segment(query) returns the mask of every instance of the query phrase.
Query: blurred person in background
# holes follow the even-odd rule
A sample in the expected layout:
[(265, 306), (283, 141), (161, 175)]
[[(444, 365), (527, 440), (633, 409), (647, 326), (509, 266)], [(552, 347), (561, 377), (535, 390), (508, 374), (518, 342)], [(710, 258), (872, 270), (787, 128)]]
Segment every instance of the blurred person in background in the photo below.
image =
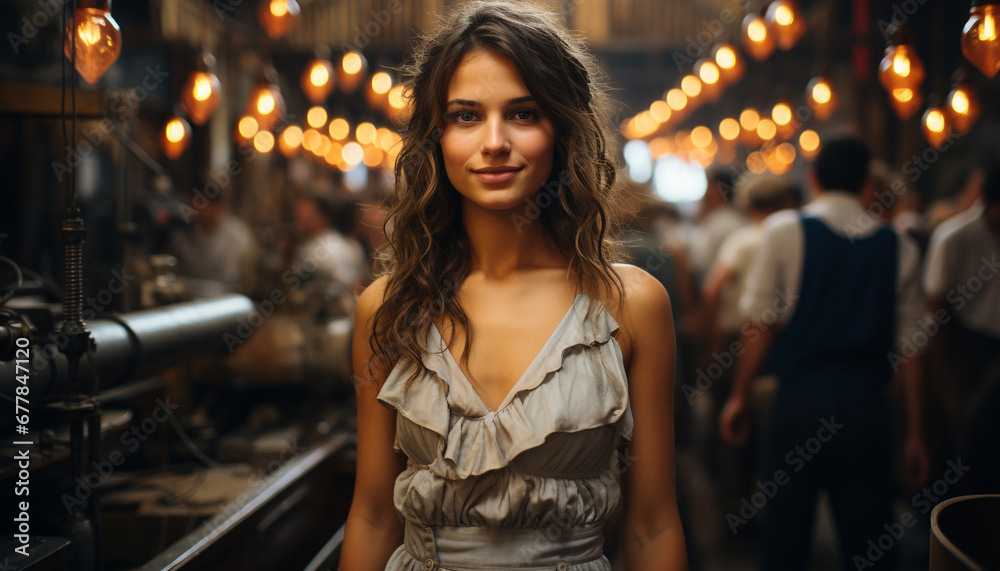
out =
[[(904, 481), (914, 489), (928, 479), (929, 459), (924, 437), (921, 400), (922, 362), (918, 354), (895, 365), (886, 357), (919, 331), (918, 321), (922, 311), (918, 249), (913, 242), (867, 212), (864, 201), (871, 201), (870, 150), (860, 139), (842, 138), (826, 142), (808, 176), (818, 196), (799, 211), (778, 212), (769, 219), (740, 303), (746, 315), (753, 316), (742, 330), (744, 354), (738, 359), (731, 393), (719, 419), (723, 440), (738, 447), (748, 440), (747, 408), (750, 382), (766, 363), (778, 379), (764, 435), (761, 479), (775, 488), (763, 508), (760, 539), (760, 570), (804, 570), (809, 560), (818, 493), (827, 490), (835, 521), (842, 569), (856, 568), (872, 542), (886, 532), (884, 526), (895, 523), (892, 440), (889, 409), (884, 391), (896, 365), (904, 376), (907, 425), (904, 449)], [(888, 549), (877, 561), (865, 560), (874, 569), (895, 569), (896, 549)]]
[(746, 287), (747, 277), (763, 236), (765, 219), (778, 210), (798, 207), (800, 193), (796, 185), (786, 176), (763, 174), (746, 176), (738, 183), (734, 192), (734, 202), (748, 217), (750, 224), (737, 229), (725, 238), (702, 288), (702, 297), (708, 321), (710, 325), (708, 351), (712, 355), (700, 364), (700, 370), (705, 371), (715, 363), (721, 370), (721, 375), (712, 379), (711, 388), (698, 395), (701, 401), (695, 401), (706, 420), (707, 448), (707, 461), (709, 472), (717, 481), (718, 500), (725, 511), (739, 510), (739, 498), (748, 489), (755, 460), (753, 452), (746, 449), (734, 450), (726, 446), (718, 437), (716, 420), (730, 391), (736, 358), (743, 351), (739, 346), (741, 328), (745, 322), (738, 302)]
[(940, 333), (931, 340), (932, 351), (941, 366), (940, 382), (931, 388), (943, 404), (947, 428), (951, 432), (954, 449), (951, 453), (966, 460), (972, 469), (962, 483), (964, 494), (1000, 493), (1000, 447), (996, 436), (1000, 433), (1000, 293), (1000, 188), (1000, 166), (994, 163), (983, 171), (980, 202), (963, 215), (953, 217), (941, 223), (932, 234), (925, 266), (924, 281), (928, 310), (940, 327)]
[(314, 182), (295, 199), (293, 215), (299, 246), (294, 250), (292, 267), (296, 277), (302, 279), (310, 292), (319, 294), (322, 300), (334, 301), (341, 306), (340, 311), (353, 312), (353, 298), (357, 286), (367, 274), (363, 250), (357, 239), (349, 236), (356, 223), (355, 216), (358, 210), (358, 204), (355, 196), (340, 194), (329, 184)]
[(194, 297), (208, 297), (231, 292), (249, 293), (253, 285), (255, 257), (258, 250), (252, 231), (246, 223), (231, 212), (231, 193), (208, 180), (202, 188), (185, 192), (181, 198), (180, 213), (189, 226), (175, 230), (169, 238), (167, 250), (177, 258), (177, 275), (183, 278), (187, 291)]
[(747, 223), (745, 216), (732, 204), (733, 184), (733, 175), (730, 169), (722, 167), (713, 167), (706, 171), (707, 181), (707, 189), (700, 202), (699, 209), (694, 219), (694, 227), (690, 234), (689, 255), (699, 288), (715, 260), (720, 246), (729, 234)]

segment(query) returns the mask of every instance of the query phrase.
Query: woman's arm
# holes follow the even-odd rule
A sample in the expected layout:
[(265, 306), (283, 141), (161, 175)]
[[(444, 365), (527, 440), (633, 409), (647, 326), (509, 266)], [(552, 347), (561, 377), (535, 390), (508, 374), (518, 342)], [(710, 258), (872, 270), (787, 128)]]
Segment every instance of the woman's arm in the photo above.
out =
[(663, 287), (645, 271), (629, 266), (618, 266), (625, 284), (626, 300), (622, 313), (623, 325), (630, 342), (629, 359), (627, 365), (630, 404), (632, 409), (634, 428), (628, 456), (634, 459), (622, 476), (625, 492), (621, 541), (623, 558), (626, 570), (687, 570), (687, 559), (675, 494), (673, 407), (675, 341), (669, 296)]
[(370, 374), (368, 365), (373, 355), (368, 341), (371, 330), (371, 319), (383, 298), (385, 279), (378, 279), (358, 299), (353, 340), (353, 377), (357, 400), (357, 458), (356, 481), (352, 503), (348, 514), (340, 560), (339, 571), (383, 571), (391, 554), (403, 541), (403, 526), (393, 504), (393, 491), (395, 479), (405, 467), (405, 457), (395, 453), (392, 448), (395, 432), (395, 412), (376, 401), (376, 396), (389, 371), (373, 366)]

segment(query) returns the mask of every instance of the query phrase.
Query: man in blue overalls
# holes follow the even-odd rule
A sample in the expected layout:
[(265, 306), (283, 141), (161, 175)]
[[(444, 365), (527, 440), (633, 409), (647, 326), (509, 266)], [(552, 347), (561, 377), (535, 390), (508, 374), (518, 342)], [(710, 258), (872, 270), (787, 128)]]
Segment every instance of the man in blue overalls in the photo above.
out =
[(819, 490), (827, 489), (835, 521), (843, 569), (895, 569), (895, 538), (879, 541), (897, 523), (892, 512), (893, 491), (890, 416), (884, 393), (895, 368), (901, 371), (905, 388), (908, 424), (904, 454), (905, 476), (911, 486), (924, 482), (930, 466), (920, 423), (920, 357), (891, 361), (896, 346), (917, 331), (921, 310), (919, 252), (914, 244), (877, 219), (868, 172), (871, 154), (864, 142), (845, 137), (827, 142), (810, 170), (810, 182), (819, 195), (800, 211), (781, 211), (770, 217), (740, 305), (749, 319), (742, 329), (743, 354), (737, 365), (732, 391), (720, 417), (720, 433), (729, 444), (742, 445), (747, 441), (747, 405), (750, 380), (767, 365), (778, 378), (763, 443), (761, 493), (747, 503), (762, 512), (760, 545), (762, 570), (805, 570), (809, 559), (814, 516)]

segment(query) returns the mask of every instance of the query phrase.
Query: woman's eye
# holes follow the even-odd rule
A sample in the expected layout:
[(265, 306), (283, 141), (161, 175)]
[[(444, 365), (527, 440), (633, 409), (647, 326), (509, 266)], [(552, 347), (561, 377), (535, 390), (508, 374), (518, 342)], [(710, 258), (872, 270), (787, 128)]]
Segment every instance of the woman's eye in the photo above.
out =
[(475, 114), (471, 112), (467, 111), (460, 111), (452, 114), (452, 120), (459, 122), (470, 122), (475, 120)]
[(514, 115), (515, 119), (522, 120), (530, 120), (534, 119), (538, 117), (538, 113), (532, 110), (528, 109), (518, 110)]

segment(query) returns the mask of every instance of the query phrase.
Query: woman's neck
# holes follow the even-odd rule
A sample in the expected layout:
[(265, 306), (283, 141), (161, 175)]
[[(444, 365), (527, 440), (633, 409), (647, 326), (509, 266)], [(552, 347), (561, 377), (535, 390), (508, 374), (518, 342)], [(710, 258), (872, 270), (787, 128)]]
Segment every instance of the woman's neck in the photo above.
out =
[(463, 200), (462, 205), (463, 223), (469, 239), (471, 256), (470, 273), (479, 273), (486, 279), (501, 280), (520, 270), (530, 267), (540, 267), (566, 263), (535, 211), (528, 217), (527, 205), (512, 210), (486, 210)]

